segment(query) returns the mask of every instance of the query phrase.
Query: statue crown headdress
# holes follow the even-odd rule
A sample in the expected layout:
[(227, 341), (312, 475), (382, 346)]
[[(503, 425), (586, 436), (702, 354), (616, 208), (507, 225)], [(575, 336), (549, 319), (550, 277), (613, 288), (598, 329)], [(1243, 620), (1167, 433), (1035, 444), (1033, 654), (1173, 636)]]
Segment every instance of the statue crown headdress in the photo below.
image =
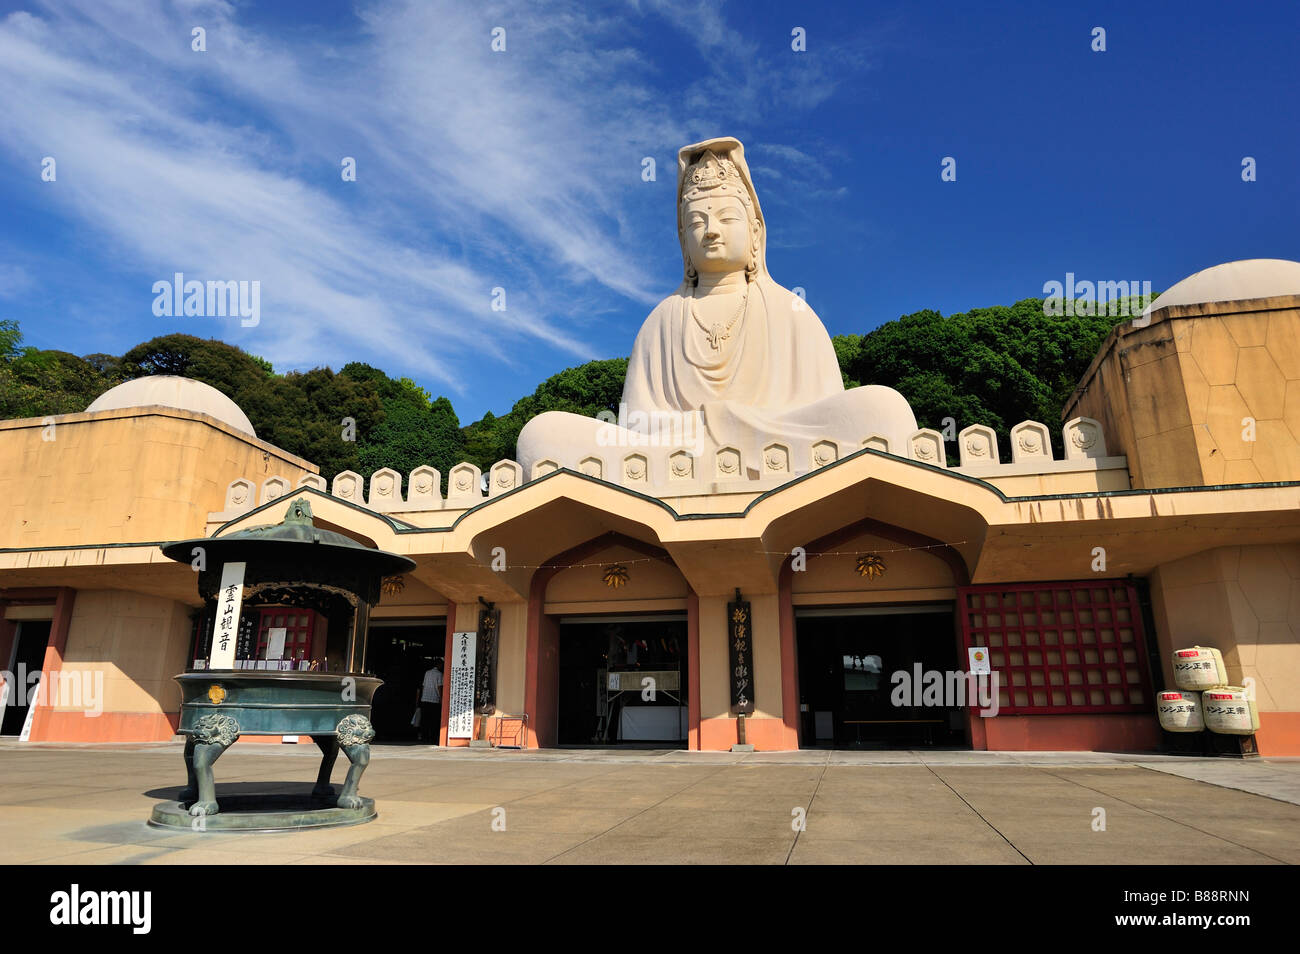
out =
[(688, 170), (687, 181), (691, 187), (703, 189), (714, 188), (725, 184), (743, 187), (743, 180), (737, 167), (730, 159), (720, 158), (712, 152), (707, 152)]
[(681, 199), (682, 203), (706, 196), (731, 195), (740, 199), (750, 208), (753, 204), (744, 178), (735, 162), (710, 151), (706, 151), (686, 171), (682, 181)]
[(740, 201), (749, 215), (754, 232), (754, 256), (745, 272), (750, 280), (759, 275), (767, 275), (764, 258), (763, 217), (757, 195), (754, 190), (744, 158), (744, 149), (739, 140), (731, 137), (719, 137), (688, 145), (678, 150), (678, 192), (677, 225), (682, 247), (685, 280), (688, 285), (694, 285), (698, 279), (685, 244), (685, 215), (688, 204), (694, 200), (733, 197)]

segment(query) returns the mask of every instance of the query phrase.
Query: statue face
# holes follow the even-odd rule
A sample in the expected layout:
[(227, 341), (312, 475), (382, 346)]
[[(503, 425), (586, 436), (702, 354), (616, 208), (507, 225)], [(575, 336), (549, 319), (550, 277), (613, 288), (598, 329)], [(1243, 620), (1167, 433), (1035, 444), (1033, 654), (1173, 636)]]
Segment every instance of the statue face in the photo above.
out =
[(729, 196), (697, 198), (688, 203), (683, 215), (684, 243), (689, 259), (698, 273), (709, 273), (743, 271), (752, 258), (754, 237), (750, 216), (740, 199)]

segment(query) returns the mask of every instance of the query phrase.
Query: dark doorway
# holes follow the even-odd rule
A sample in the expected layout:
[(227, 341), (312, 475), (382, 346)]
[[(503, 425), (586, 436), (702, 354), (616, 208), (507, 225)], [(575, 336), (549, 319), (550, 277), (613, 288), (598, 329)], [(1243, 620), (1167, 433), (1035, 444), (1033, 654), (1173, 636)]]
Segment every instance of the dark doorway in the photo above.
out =
[[(445, 620), (372, 621), (368, 630), (366, 649), (366, 671), (380, 677), (385, 682), (375, 694), (372, 704), (371, 722), (376, 732), (376, 743), (402, 742), (413, 743), (420, 741), (421, 730), (411, 724), (418, 705), (425, 672), (445, 656)], [(437, 742), (439, 726), (431, 726), (432, 740)], [(438, 666), (445, 674), (445, 665)]]
[(921, 695), (926, 672), (955, 673), (959, 667), (952, 606), (946, 604), (930, 606), (884, 607), (861, 610), (815, 609), (796, 614), (801, 714), (801, 746), (806, 747), (864, 748), (907, 748), (923, 746), (966, 746), (964, 707), (954, 704), (951, 694), (932, 692), (928, 700)]
[(52, 625), (50, 621), (25, 620), (18, 623), (13, 656), (9, 670), (15, 682), (10, 686), (0, 728), (0, 735), (11, 736), (20, 735), (30, 707), (28, 703), (37, 686), (37, 682), (28, 678), (32, 673), (41, 671), (43, 665)]
[(561, 620), (559, 639), (558, 740), (559, 745), (596, 745), (678, 743), (687, 739), (687, 624), (684, 616), (567, 617)]

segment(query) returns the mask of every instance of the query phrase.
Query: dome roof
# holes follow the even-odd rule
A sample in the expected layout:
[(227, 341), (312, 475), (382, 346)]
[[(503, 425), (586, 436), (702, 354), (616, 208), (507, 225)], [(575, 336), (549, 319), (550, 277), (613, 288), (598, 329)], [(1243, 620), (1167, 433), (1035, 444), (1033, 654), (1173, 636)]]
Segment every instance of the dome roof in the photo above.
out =
[(102, 394), (86, 408), (86, 412), (153, 406), (163, 406), (207, 414), (252, 437), (257, 437), (252, 424), (240, 408), (229, 398), (211, 386), (193, 379), (169, 375), (152, 375), (131, 380), (117, 386)]
[(1300, 262), (1276, 259), (1251, 259), (1224, 263), (1200, 271), (1178, 282), (1154, 300), (1144, 311), (1148, 314), (1166, 306), (1199, 304), (1213, 302), (1241, 300), (1300, 294)]

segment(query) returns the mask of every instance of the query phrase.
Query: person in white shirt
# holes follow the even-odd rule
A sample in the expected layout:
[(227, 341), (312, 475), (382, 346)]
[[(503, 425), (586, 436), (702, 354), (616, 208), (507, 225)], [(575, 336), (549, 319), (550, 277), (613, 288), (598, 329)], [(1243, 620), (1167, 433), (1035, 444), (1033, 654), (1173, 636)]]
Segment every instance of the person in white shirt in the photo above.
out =
[(420, 725), (420, 741), (438, 743), (441, 714), (441, 694), (443, 682), (443, 674), (440, 667), (441, 659), (434, 659), (431, 667), (424, 675), (422, 686), (419, 696), (419, 703), (421, 712)]

